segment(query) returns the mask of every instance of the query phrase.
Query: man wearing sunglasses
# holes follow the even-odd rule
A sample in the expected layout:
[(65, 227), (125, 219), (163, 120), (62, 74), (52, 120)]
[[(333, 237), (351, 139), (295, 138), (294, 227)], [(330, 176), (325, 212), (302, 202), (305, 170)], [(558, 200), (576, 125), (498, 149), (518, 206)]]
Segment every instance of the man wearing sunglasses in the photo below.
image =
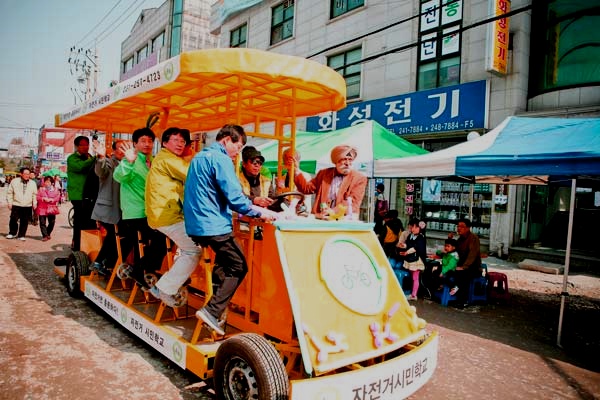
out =
[(271, 198), (275, 195), (274, 189), (272, 183), (271, 173), (267, 169), (263, 167), (265, 160), (260, 151), (252, 146), (246, 146), (242, 151), (242, 156), (241, 173), (239, 178), (244, 194), (256, 205), (263, 207), (268, 207), (275, 201)]

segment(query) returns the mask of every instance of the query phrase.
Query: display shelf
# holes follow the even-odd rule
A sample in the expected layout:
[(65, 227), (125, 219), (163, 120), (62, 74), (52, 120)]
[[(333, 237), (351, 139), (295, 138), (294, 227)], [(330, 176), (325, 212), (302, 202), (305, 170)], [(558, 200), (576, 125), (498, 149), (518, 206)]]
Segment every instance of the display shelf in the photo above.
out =
[(470, 218), (472, 222), (472, 231), (480, 236), (489, 237), (492, 209), (492, 192), (489, 184), (476, 184), (472, 188), (470, 184), (424, 180), (423, 187), (429, 190), (422, 202), (422, 218), (427, 222), (429, 230), (445, 232), (455, 232), (458, 220), (462, 218)]

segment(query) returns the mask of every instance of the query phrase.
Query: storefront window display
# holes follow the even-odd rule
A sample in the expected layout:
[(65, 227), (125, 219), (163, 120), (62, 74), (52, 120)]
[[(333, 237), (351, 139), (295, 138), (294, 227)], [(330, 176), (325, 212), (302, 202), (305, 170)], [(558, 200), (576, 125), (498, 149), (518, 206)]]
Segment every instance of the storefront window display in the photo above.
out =
[(492, 185), (486, 184), (474, 184), (426, 179), (405, 179), (398, 186), (398, 203), (397, 208), (400, 212), (400, 218), (406, 222), (412, 216), (419, 217), (426, 221), (428, 231), (437, 231), (445, 233), (456, 232), (457, 221), (462, 218), (470, 218), (473, 224), (472, 231), (481, 237), (489, 237), (493, 200)]

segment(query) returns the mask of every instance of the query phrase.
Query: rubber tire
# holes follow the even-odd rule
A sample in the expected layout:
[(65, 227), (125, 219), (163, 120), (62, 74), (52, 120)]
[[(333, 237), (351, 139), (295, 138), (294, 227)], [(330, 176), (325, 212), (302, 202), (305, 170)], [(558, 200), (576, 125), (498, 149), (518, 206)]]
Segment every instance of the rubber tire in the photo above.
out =
[(70, 254), (66, 268), (66, 272), (65, 276), (66, 280), (67, 291), (70, 296), (76, 298), (81, 297), (82, 293), (80, 285), (80, 277), (90, 274), (89, 268), (90, 262), (86, 254), (80, 251), (75, 251)]
[[(279, 354), (270, 342), (262, 336), (252, 333), (244, 333), (232, 337), (224, 341), (217, 350), (215, 357), (214, 370), (214, 387), (216, 394), (216, 398), (226, 400), (249, 399), (272, 400), (287, 400), (289, 396), (289, 380), (285, 367)], [(253, 397), (249, 394), (250, 389), (254, 389)]]
[(68, 223), (71, 228), (75, 227), (74, 226), (74, 208), (71, 207), (68, 212)]

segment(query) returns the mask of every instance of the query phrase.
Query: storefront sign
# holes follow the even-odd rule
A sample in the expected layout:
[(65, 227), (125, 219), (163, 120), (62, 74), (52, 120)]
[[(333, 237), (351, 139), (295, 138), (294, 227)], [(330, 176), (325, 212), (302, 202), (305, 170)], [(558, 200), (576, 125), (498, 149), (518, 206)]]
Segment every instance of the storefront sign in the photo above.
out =
[(497, 212), (507, 212), (508, 196), (508, 185), (504, 184), (497, 184), (494, 199), (494, 210)]
[[(507, 70), (508, 44), (509, 40), (509, 22), (508, 18), (501, 18), (490, 24), (488, 29), (487, 56), (487, 71), (502, 75), (507, 75)], [(503, 15), (510, 11), (510, 0), (492, 0), (491, 5), (492, 9), (491, 14), (495, 16)]]
[(307, 118), (306, 131), (318, 132), (329, 131), (349, 127), (368, 120), (374, 120), (391, 131), (399, 135), (408, 134), (418, 134), (457, 131), (480, 129), (486, 127), (486, 110), (488, 91), (487, 81), (483, 80), (474, 82), (422, 91), (362, 102), (352, 103), (340, 111), (325, 113), (315, 117)]

